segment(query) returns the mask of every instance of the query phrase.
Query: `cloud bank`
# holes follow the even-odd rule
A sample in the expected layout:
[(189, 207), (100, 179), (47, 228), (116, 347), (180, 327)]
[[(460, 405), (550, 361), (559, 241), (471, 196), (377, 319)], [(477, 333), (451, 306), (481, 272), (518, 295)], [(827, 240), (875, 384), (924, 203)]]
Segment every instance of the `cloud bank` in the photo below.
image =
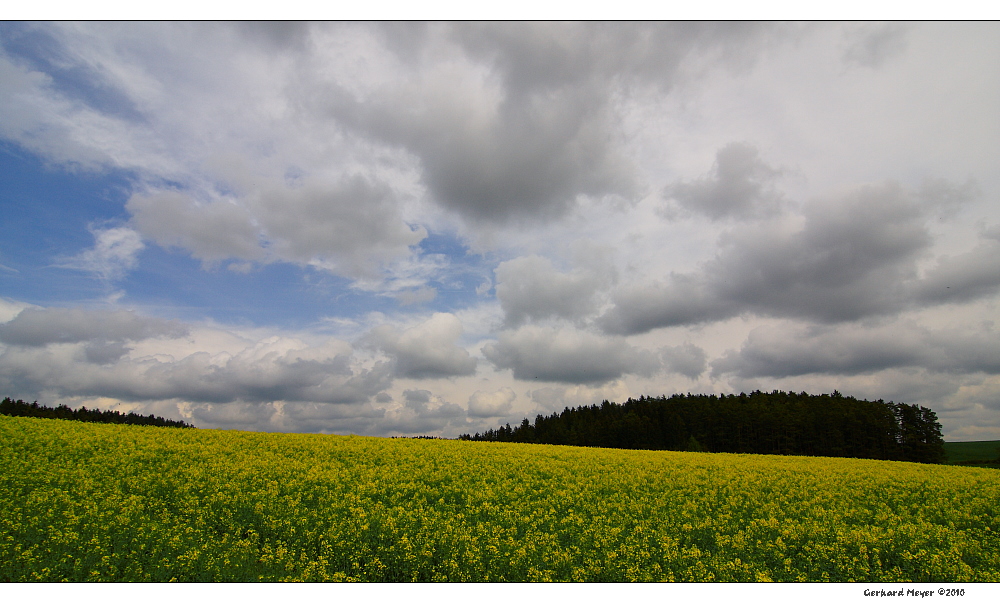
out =
[(748, 23), (0, 23), (0, 162), (9, 183), (0, 194), (13, 224), (0, 244), (0, 380), (3, 395), (151, 412), (224, 428), (401, 435), (423, 433), (452, 436), (574, 405), (641, 395), (785, 388), (921, 402), (938, 411), (950, 438), (1000, 439), (995, 321), (1000, 284), (1000, 184), (994, 161), (1000, 153), (1000, 36), (992, 23)]

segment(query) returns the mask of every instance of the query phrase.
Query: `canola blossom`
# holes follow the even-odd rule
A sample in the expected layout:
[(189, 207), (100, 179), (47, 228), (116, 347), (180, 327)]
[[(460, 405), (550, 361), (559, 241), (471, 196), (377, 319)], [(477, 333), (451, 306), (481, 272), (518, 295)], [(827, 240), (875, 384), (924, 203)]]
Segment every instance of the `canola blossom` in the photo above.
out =
[(867, 581), (1000, 581), (1000, 474), (997, 470), (870, 460), (601, 449), (538, 445), (199, 430), (69, 422), (0, 416), (0, 581)]

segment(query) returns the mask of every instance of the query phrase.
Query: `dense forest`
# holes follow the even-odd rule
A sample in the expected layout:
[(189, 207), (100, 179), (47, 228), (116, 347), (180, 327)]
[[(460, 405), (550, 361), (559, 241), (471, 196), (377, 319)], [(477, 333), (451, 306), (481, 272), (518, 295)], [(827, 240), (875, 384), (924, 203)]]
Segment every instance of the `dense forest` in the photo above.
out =
[(582, 406), (546, 416), (538, 415), (532, 425), (527, 418), (517, 427), (504, 426), (473, 435), (462, 434), (462, 440), (538, 443), (616, 448), (847, 457), (941, 463), (945, 458), (941, 426), (934, 411), (921, 406), (889, 402), (861, 400), (838, 393), (817, 395), (776, 391), (769, 393), (757, 391), (735, 395), (676, 395), (668, 397), (629, 399), (623, 405), (604, 401), (602, 405)]
[(183, 421), (172, 420), (153, 415), (141, 415), (130, 412), (123, 414), (117, 411), (92, 409), (88, 409), (84, 406), (75, 410), (65, 405), (60, 405), (55, 408), (39, 405), (37, 401), (30, 404), (20, 400), (14, 400), (8, 397), (0, 403), (0, 415), (63, 419), (92, 422), (191, 428), (195, 427)]

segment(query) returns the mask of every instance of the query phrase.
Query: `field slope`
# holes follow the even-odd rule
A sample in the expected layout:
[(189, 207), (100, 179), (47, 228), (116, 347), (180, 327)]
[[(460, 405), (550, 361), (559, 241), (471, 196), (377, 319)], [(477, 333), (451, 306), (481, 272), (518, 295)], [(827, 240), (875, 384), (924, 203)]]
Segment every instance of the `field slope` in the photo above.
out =
[(348, 580), (399, 581), (681, 580), (688, 581), (997, 581), (1000, 577), (1000, 480), (995, 470), (868, 460), (638, 451), (534, 445), (191, 430), (85, 423), (0, 416), (0, 580), (207, 581)]

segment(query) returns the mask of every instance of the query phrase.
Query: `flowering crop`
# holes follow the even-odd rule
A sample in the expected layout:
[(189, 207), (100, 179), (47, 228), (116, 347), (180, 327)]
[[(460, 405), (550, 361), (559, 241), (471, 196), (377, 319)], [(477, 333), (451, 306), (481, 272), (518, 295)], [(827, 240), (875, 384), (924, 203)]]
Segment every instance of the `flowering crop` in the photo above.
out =
[(617, 450), (536, 445), (196, 430), (81, 423), (0, 416), (0, 580), (27, 581), (550, 581), (1000, 581), (1000, 474), (996, 470), (869, 460)]

